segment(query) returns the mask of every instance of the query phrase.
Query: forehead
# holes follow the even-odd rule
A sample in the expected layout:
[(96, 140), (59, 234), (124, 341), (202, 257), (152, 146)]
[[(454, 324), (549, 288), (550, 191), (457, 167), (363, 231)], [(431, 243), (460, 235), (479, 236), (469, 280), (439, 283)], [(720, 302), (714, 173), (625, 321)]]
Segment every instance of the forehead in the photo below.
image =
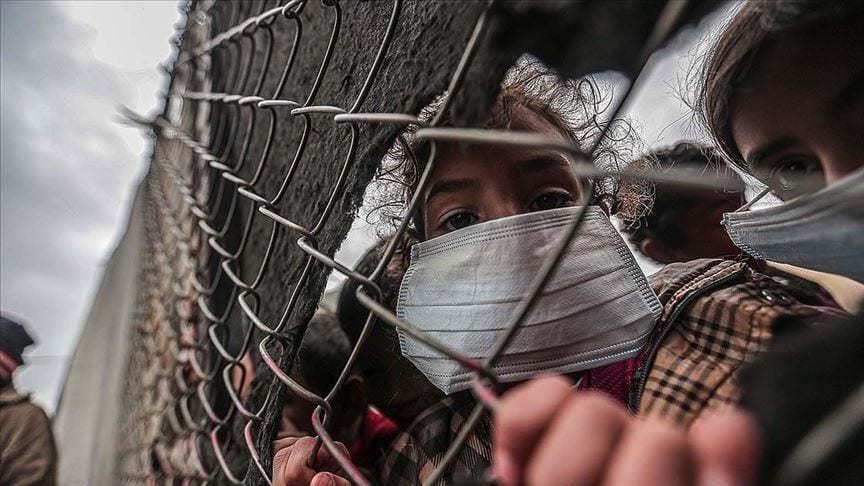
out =
[(494, 106), (487, 127), (492, 129), (522, 131), (544, 134), (559, 140), (572, 140), (572, 135), (566, 125), (567, 121), (550, 109), (542, 107), (540, 103), (529, 107), (530, 99), (523, 102), (518, 99), (509, 100), (505, 99)]
[[(549, 157), (564, 158), (563, 154), (550, 150), (527, 147), (477, 144), (473, 145), (453, 143), (439, 144), (439, 152), (432, 178), (436, 179), (446, 176), (452, 176), (484, 170), (537, 157)], [(508, 108), (496, 107), (498, 111), (486, 127), (492, 129), (539, 133), (557, 141), (572, 142), (573, 138), (563, 127), (559, 127), (547, 117), (522, 104), (514, 104)]]
[(736, 143), (744, 154), (748, 146), (764, 139), (792, 135), (788, 132), (812, 125), (818, 117), (830, 116), (828, 103), (855, 73), (860, 72), (864, 66), (864, 30), (850, 22), (834, 22), (826, 25), (817, 25), (807, 30), (790, 33), (767, 43), (753, 59), (745, 81), (735, 94), (731, 108), (731, 128)]
[(491, 183), (500, 182), (513, 176), (514, 171), (535, 159), (567, 159), (563, 154), (547, 150), (526, 148), (476, 145), (461, 146), (455, 145), (445, 149), (435, 162), (436, 166), (431, 176), (427, 192), (437, 181), (455, 179), (486, 181)]
[[(771, 82), (782, 88), (815, 88), (822, 84), (844, 78), (851, 72), (859, 70), (864, 60), (864, 31), (858, 23), (842, 22), (819, 23), (805, 30), (793, 31), (766, 43), (754, 59), (744, 89), (744, 95), (750, 85)], [(819, 97), (823, 93), (814, 91), (812, 96)]]

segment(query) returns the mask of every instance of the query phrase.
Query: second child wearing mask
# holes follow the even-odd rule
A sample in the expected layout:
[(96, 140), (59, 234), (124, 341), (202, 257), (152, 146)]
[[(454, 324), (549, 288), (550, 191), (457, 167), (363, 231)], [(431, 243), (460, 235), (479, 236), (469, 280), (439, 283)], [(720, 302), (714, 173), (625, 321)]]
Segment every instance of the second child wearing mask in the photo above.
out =
[[(587, 196), (564, 156), (540, 150), (441, 144), (439, 155), (415, 227), (415, 242), (397, 303), (397, 314), (461, 353), (480, 360), (485, 357), (564, 224), (579, 211), (580, 200), (590, 200), (586, 218), (526, 324), (495, 369), (507, 387), (544, 372), (559, 372), (581, 380), (579, 388), (599, 390), (616, 402), (687, 424), (708, 406), (736, 401), (740, 395), (734, 377), (740, 365), (764, 348), (778, 319), (820, 317), (820, 311), (794, 298), (784, 286), (739, 262), (712, 260), (666, 272), (655, 296), (608, 217), (635, 204), (616, 199), (608, 184), (596, 183), (594, 193)], [(380, 484), (414, 484), (425, 481), (437, 465), (470, 410), (472, 398), (467, 388), (470, 375), (408, 336), (399, 335), (400, 352), (447, 398), (420, 415), (395, 442), (379, 475)], [(560, 98), (562, 81), (532, 64), (528, 77), (511, 77), (499, 95), (486, 128), (533, 132), (588, 147), (597, 105), (582, 98)], [(483, 474), (492, 455), (488, 421), (479, 427), (444, 480)], [(332, 462), (320, 456), (318, 476), (299, 459), (274, 465), (274, 484), (307, 484), (310, 480), (343, 484), (344, 479), (333, 474)], [(685, 336), (698, 335), (694, 345), (669, 349), (664, 338), (673, 329)], [(410, 196), (418, 167), (409, 166), (396, 173)], [(290, 456), (304, 457), (313, 444), (312, 440), (295, 444)], [(671, 379), (658, 384), (647, 380), (649, 373), (666, 374)], [(599, 164), (618, 155), (608, 147), (600, 152)], [(570, 119), (554, 107), (585, 110)], [(578, 93), (593, 85), (584, 81), (568, 87)], [(451, 406), (465, 396), (467, 407)], [(575, 128), (573, 120), (590, 120)], [(401, 390), (410, 395), (418, 390)]]

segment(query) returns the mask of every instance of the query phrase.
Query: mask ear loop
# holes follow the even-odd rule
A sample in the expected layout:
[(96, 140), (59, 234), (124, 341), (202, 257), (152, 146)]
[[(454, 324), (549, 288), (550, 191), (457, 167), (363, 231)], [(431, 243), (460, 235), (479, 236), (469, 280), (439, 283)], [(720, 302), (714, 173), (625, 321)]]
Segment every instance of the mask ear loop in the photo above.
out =
[(772, 191), (768, 186), (760, 192), (752, 199), (742, 206), (733, 212), (736, 213), (747, 211), (757, 202), (763, 198)]

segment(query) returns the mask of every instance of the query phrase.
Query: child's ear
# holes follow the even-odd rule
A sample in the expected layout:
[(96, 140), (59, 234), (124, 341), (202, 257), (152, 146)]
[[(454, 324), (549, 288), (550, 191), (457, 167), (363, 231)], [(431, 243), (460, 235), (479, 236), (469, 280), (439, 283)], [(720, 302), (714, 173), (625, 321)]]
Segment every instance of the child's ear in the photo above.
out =
[(677, 260), (666, 251), (651, 238), (646, 238), (640, 242), (639, 249), (642, 254), (655, 261), (661, 264), (667, 264), (675, 262)]

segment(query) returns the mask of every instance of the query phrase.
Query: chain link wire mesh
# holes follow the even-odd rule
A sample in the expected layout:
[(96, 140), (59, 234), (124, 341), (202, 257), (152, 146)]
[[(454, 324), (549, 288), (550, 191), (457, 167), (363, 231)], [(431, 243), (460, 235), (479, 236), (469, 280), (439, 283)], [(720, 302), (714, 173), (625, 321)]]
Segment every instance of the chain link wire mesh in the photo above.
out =
[[(459, 355), (400, 319), (381, 302), (382, 291), (376, 283), (400, 244), (435, 164), (437, 143), (466, 142), (552, 149), (576, 157), (575, 173), (588, 180), (607, 175), (591, 164), (593, 147), (579, 148), (536, 134), (441, 126), (445, 114), (462, 106), (467, 114), (454, 120), (471, 121), (471, 110), (482, 112), (489, 96), (466, 108), (466, 93), (491, 92), (523, 45), (497, 57), (481, 51), (490, 35), (513, 30), (500, 20), (498, 2), (411, 2), (392, 0), (341, 3), (337, 0), (193, 1), (185, 6), (188, 19), (182, 38), (164, 114), (154, 120), (137, 120), (148, 127), (153, 137), (152, 163), (145, 180), (146, 221), (135, 329), (123, 400), (127, 414), (119, 431), (118, 474), (123, 484), (271, 484), (272, 441), (286, 392), (317, 405), (312, 420), (320, 445), (329, 449), (354, 484), (370, 484), (327, 432), (333, 403), (374, 325), (394, 326), (475, 372), (473, 390), (479, 402), (428, 484), (437, 484), (473, 428), (496, 403), (494, 363), (531, 309), (583, 218), (575, 218), (538, 275), (534, 276), (530, 293), (508, 322), (490, 358), (482, 361)], [(333, 258), (362, 200), (364, 190), (387, 150), (408, 125), (417, 125), (416, 139), (429, 141), (431, 148), (409, 209), (375, 269), (367, 276)], [(296, 350), (332, 270), (359, 284), (357, 298), (368, 310), (366, 323), (341, 374), (325, 395), (317, 395), (291, 377)], [(646, 2), (646, 29), (625, 67), (634, 74), (654, 50), (680, 25), (688, 2)], [(617, 177), (709, 185), (718, 183), (682, 175), (627, 172), (625, 168)], [(423, 124), (415, 115), (421, 106), (446, 89), (449, 94), (435, 118)], [(246, 354), (261, 356), (251, 395), (246, 397), (252, 370), (243, 365)], [(560, 60), (562, 72), (568, 72), (566, 59)], [(529, 42), (532, 35), (513, 34)]]

